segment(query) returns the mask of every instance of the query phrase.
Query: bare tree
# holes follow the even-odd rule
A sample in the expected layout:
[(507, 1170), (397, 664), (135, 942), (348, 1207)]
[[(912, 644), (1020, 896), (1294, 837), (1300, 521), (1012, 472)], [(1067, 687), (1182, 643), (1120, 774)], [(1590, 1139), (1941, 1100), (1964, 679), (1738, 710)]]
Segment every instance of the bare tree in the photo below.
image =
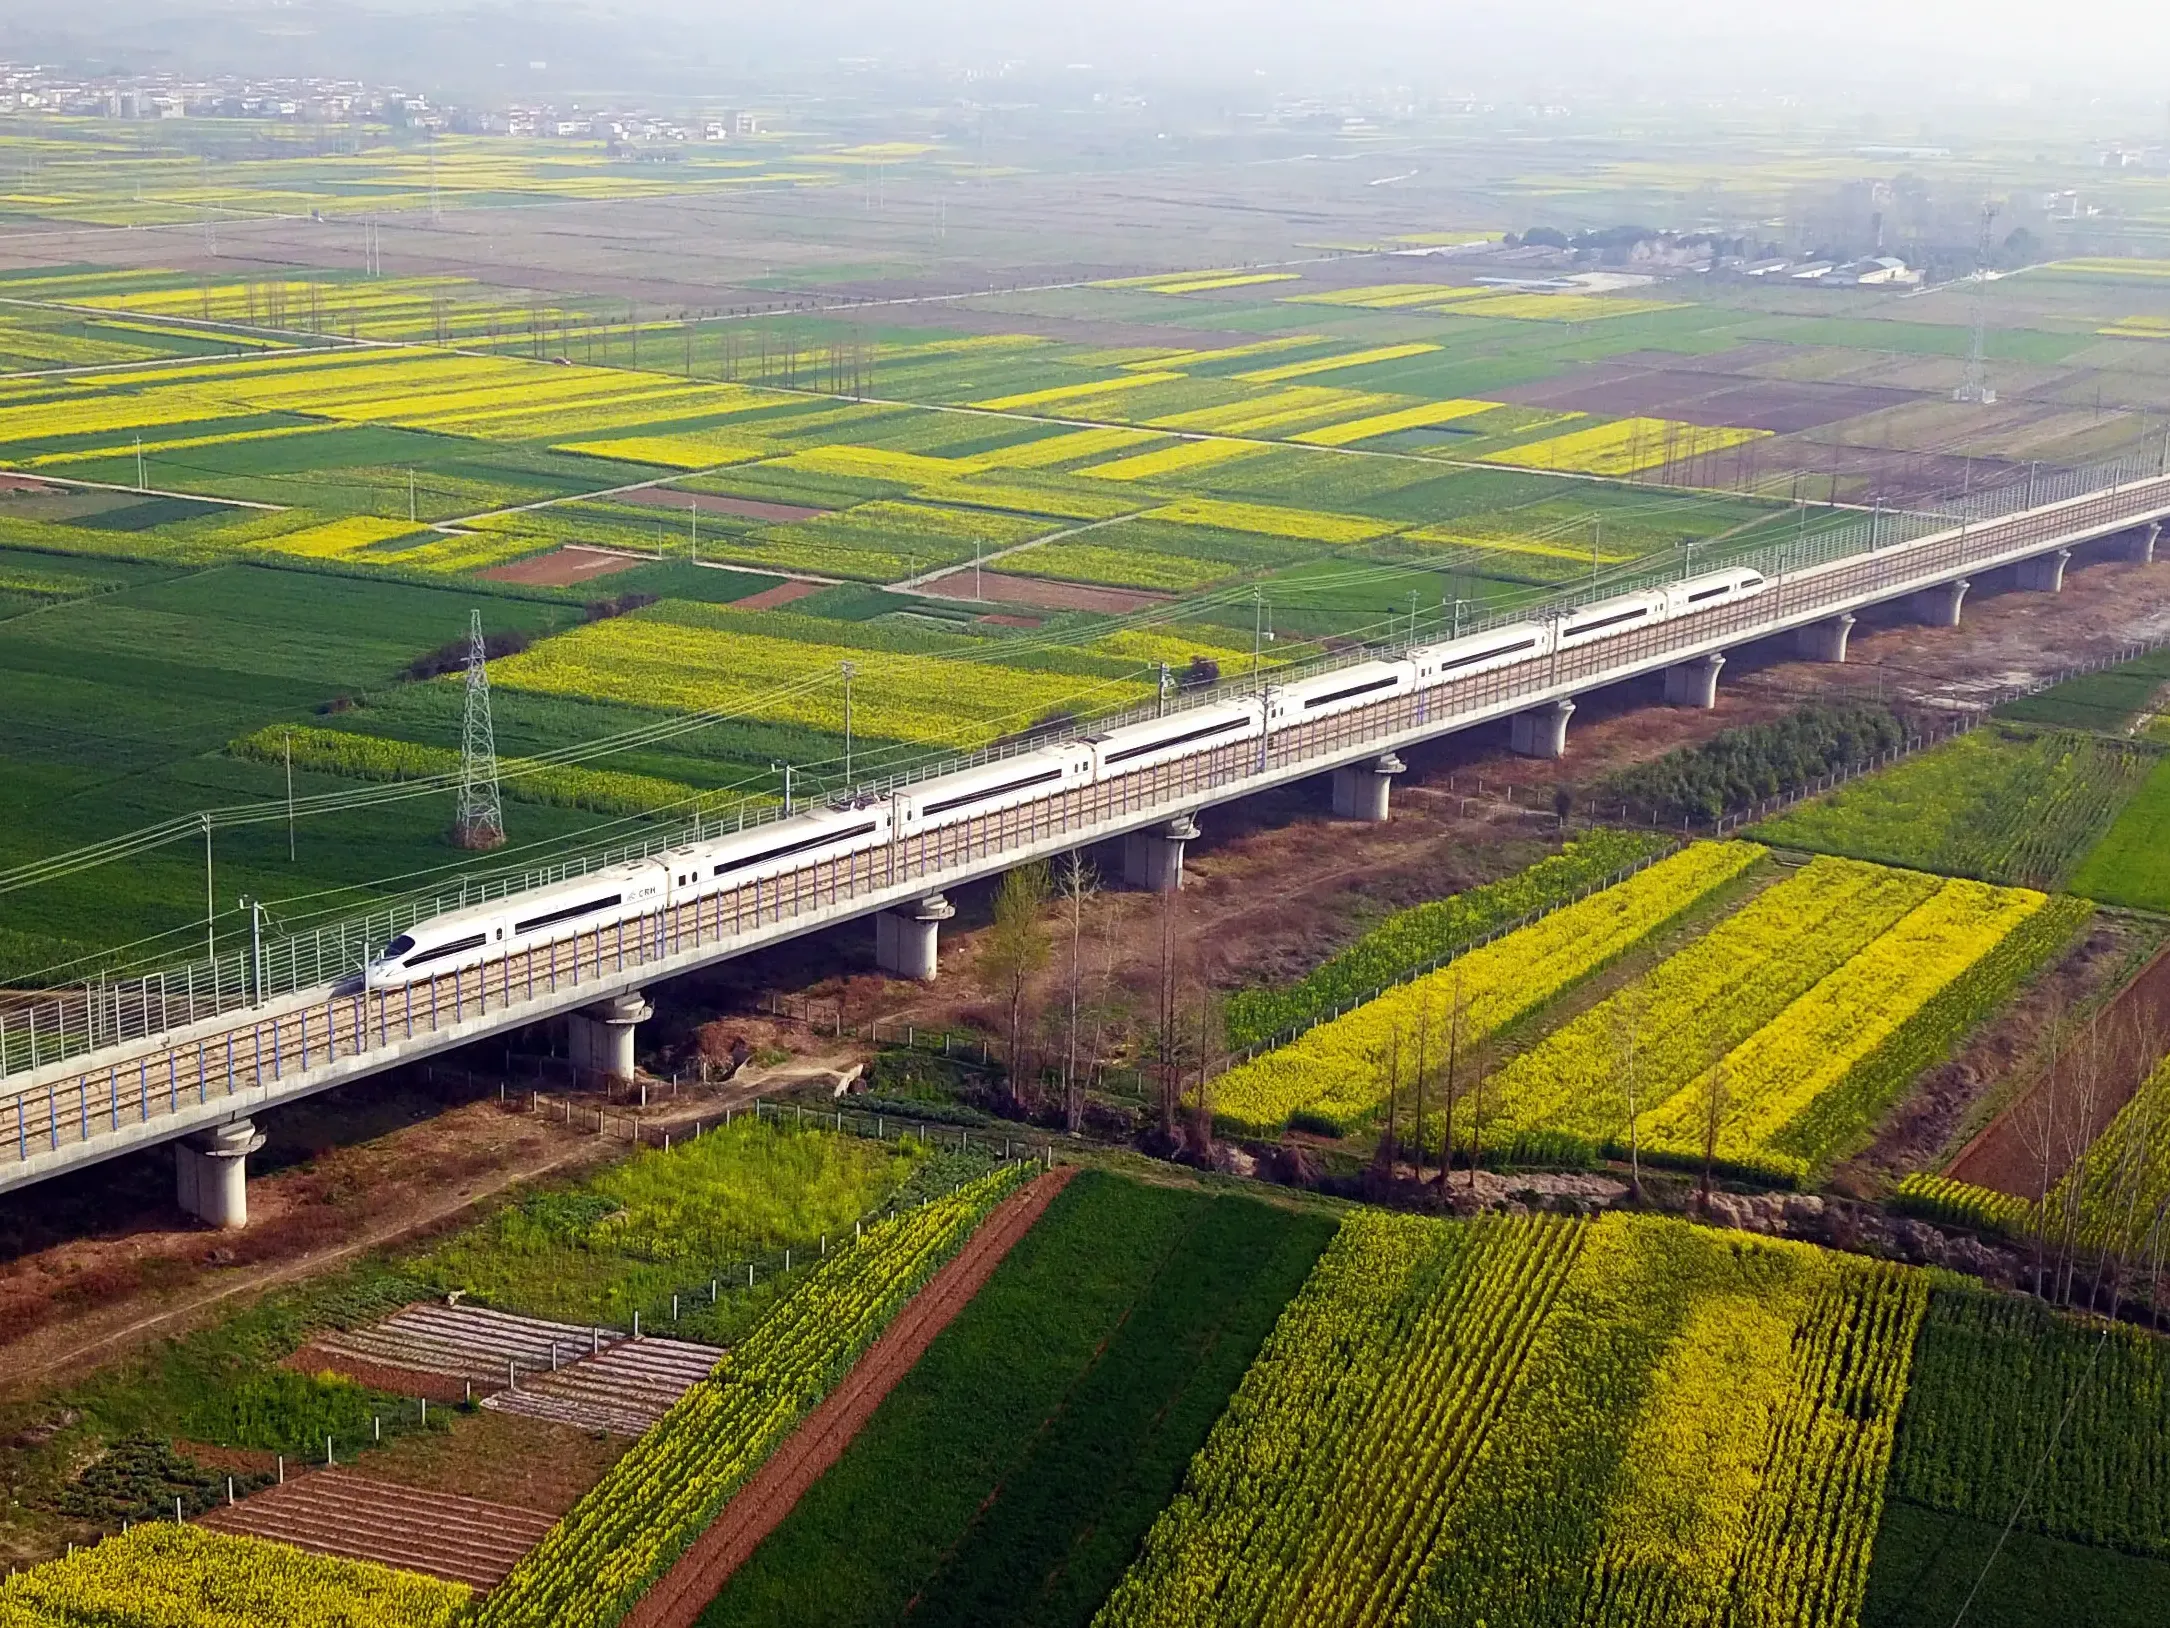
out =
[(1096, 878), (1077, 850), (1071, 851), (1060, 871), (1058, 881), (1061, 898), (1069, 910), (1069, 962), (1066, 989), (1067, 1014), (1065, 1023), (1062, 1086), (1065, 1128), (1074, 1135), (1082, 1131), (1085, 1088), (1079, 1065), (1080, 1016), (1084, 973), (1083, 920), (1085, 902), (1095, 890)]
[(1731, 1101), (1727, 1066), (1722, 1056), (1704, 1073), (1700, 1105), (1702, 1125), (1702, 1171), (1698, 1202), (1699, 1211), (1706, 1219), (1710, 1216), (1713, 1169), (1722, 1126)]
[(1638, 1203), (1642, 1198), (1639, 1161), (1639, 1083), (1637, 1071), (1641, 1018), (1640, 1006), (1624, 991), (1610, 1003), (1610, 1022), (1616, 1074), (1625, 1107), (1630, 1155), (1630, 1196)]
[(1158, 1004), (1156, 1034), (1159, 1126), (1164, 1145), (1171, 1148), (1176, 1144), (1182, 1077), (1179, 991), (1180, 983), (1179, 890), (1171, 888), (1162, 893)]
[(1414, 1081), (1415, 1098), (1414, 1109), (1415, 1140), (1414, 1153), (1414, 1179), (1420, 1195), (1425, 1181), (1426, 1130), (1425, 1123), (1425, 1087), (1429, 1061), (1428, 1056), (1431, 1022), (1431, 1007), (1428, 998), (1420, 1002)]
[(1025, 1006), (1032, 979), (1048, 962), (1052, 949), (1043, 914), (1052, 887), (1049, 869), (1043, 861), (1014, 868), (1004, 875), (994, 902), (994, 921), (978, 955), (977, 970), (983, 984), (1003, 999), (1007, 1007), (1009, 1092), (1014, 1103), (1028, 1114), (1032, 1108), (1031, 1065), (1025, 1040)]
[(1378, 1147), (1376, 1163), (1383, 1178), (1390, 1186), (1398, 1156), (1398, 1099), (1400, 1079), (1401, 1028), (1398, 1021), (1391, 1030), (1390, 1039), (1383, 1058), (1387, 1106), (1387, 1127)]
[(1225, 1049), (1225, 1018), (1222, 997), (1200, 977), (1198, 981), (1195, 1017), (1197, 1083), (1192, 1106), (1191, 1152), (1200, 1162), (1211, 1163), (1214, 1145), (1213, 1086)]
[(1445, 1106), (1439, 1184), (1444, 1198), (1455, 1145), (1454, 1128), (1460, 1045), (1466, 1008), (1463, 997), (1461, 968), (1457, 963), (1451, 985), (1447, 1025), (1448, 1051), (1445, 1084)]

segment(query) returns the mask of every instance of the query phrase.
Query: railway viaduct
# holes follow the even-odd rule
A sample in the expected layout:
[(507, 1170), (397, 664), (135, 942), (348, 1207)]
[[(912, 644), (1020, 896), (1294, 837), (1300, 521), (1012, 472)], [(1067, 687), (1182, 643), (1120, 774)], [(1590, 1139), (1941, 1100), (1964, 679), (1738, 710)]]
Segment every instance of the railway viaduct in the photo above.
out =
[[(1060, 795), (441, 976), (399, 991), (361, 994), (326, 978), (274, 992), (262, 976), (231, 978), (208, 1001), (192, 972), (184, 993), (171, 974), (82, 992), (50, 1009), (41, 1035), (35, 1010), (0, 1031), (0, 1192), (152, 1144), (177, 1143), (177, 1192), (185, 1209), (219, 1226), (244, 1224), (246, 1156), (261, 1144), (251, 1114), (542, 1019), (569, 1017), (576, 1061), (606, 1073), (631, 1073), (635, 1027), (651, 1012), (641, 991), (661, 980), (859, 917), (874, 916), (878, 960), (898, 976), (931, 977), (940, 923), (952, 914), (943, 891), (1033, 860), (1120, 839), (1129, 883), (1162, 890), (1180, 885), (1184, 847), (1211, 806), (1313, 776), (1331, 775), (1335, 813), (1352, 819), (1384, 820), (1402, 748), (1505, 718), (1517, 753), (1561, 756), (1578, 693), (1660, 671), (1668, 703), (1710, 707), (1728, 651), (1756, 641), (1787, 638), (1806, 659), (1842, 662), (1858, 610), (1899, 601), (1930, 625), (1957, 626), (1971, 582), (1989, 570), (2015, 567), (2020, 587), (2055, 594), (2076, 548), (2151, 561), (2170, 509), (2170, 473), (2123, 468), (2070, 472), (2051, 487), (1959, 517), (1885, 516), (1738, 560), (1770, 579), (1763, 593)], [(1564, 616), (1566, 604), (1521, 616)]]

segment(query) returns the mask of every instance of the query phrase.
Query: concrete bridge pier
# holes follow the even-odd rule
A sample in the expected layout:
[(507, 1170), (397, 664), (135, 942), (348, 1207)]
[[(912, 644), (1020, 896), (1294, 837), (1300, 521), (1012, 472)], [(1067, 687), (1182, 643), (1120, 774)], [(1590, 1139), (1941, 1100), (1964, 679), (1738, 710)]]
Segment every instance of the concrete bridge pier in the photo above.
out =
[(247, 1223), (246, 1156), (262, 1147), (267, 1138), (245, 1117), (176, 1140), (177, 1205), (186, 1213), (213, 1226), (231, 1230), (243, 1228)]
[(1154, 827), (1126, 834), (1124, 841), (1124, 881), (1130, 887), (1156, 892), (1169, 892), (1181, 888), (1185, 845), (1201, 834), (1194, 819), (1185, 813)]
[(1715, 708), (1719, 675), (1726, 661), (1724, 654), (1713, 652), (1694, 661), (1669, 667), (1664, 671), (1664, 701), (1669, 706), (1709, 710)]
[(1934, 627), (1956, 627), (1960, 625), (1963, 600), (1971, 584), (1969, 579), (1961, 578), (1952, 582), (1921, 590), (1911, 596), (1910, 603), (1914, 616), (1926, 625)]
[(1405, 773), (1406, 764), (1395, 754), (1390, 752), (1374, 759), (1336, 769), (1332, 776), (1332, 811), (1336, 817), (1374, 823), (1383, 823), (1389, 819), (1389, 794), (1392, 777)]
[(569, 1060), (578, 1075), (630, 1080), (635, 1074), (635, 1026), (653, 1016), (653, 1008), (643, 995), (636, 992), (613, 997), (568, 1015)]
[(1546, 706), (1513, 715), (1510, 721), (1510, 748), (1515, 754), (1534, 758), (1559, 759), (1565, 756), (1567, 724), (1576, 707), (1572, 699), (1562, 698)]
[(2156, 548), (2162, 529), (2162, 521), (2151, 521), (2127, 533), (2126, 540), (2127, 557), (2132, 563), (2149, 564), (2154, 562)]
[(2053, 593), (2061, 592), (2065, 569), (2071, 558), (2071, 550), (2063, 548), (2018, 562), (2017, 575), (2019, 588), (2026, 591)]
[(939, 892), (875, 915), (875, 958), (878, 969), (893, 977), (933, 982), (938, 971), (938, 939), (940, 923), (955, 917), (955, 907)]
[(1803, 659), (1815, 662), (1841, 664), (1846, 662), (1849, 638), (1857, 620), (1851, 613), (1843, 613), (1829, 620), (1807, 625), (1795, 630), (1794, 637), (1797, 652)]

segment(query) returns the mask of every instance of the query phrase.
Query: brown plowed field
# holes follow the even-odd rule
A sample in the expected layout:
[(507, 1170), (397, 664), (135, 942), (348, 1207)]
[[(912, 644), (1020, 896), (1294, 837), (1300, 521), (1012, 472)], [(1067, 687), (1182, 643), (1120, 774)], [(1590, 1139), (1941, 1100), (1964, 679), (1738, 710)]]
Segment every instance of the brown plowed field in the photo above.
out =
[[(990, 570), (980, 572), (979, 600), (1059, 610), (1084, 610), (1118, 614), (1168, 602), (1167, 595), (1138, 590), (1096, 586), (1004, 574)], [(973, 595), (973, 569), (969, 565), (923, 583), (923, 590), (933, 596), (971, 599)]]
[(381, 1563), (487, 1589), (495, 1586), (553, 1525), (552, 1517), (540, 1512), (372, 1479), (336, 1467), (298, 1476), (233, 1505), (215, 1509), (198, 1522), (208, 1528), (280, 1541), (306, 1550)]
[(734, 1497), (673, 1568), (654, 1584), (625, 1619), (624, 1628), (690, 1628), (715, 1594), (843, 1452), (892, 1389), (973, 1297), (1076, 1172), (1066, 1165), (1042, 1174), (1013, 1196), (981, 1225), (957, 1256), (938, 1272), (863, 1356), (846, 1379), (801, 1424), (791, 1437)]
[(620, 501), (684, 511), (697, 508), (700, 514), (718, 514), (779, 524), (818, 518), (832, 511), (823, 508), (704, 492), (694, 493), (665, 486), (646, 486), (615, 494)]
[(2046, 1070), (2042, 1079), (1964, 1148), (1947, 1173), (1956, 1179), (2024, 1198), (2039, 1197), (2044, 1173), (2041, 1150), (2046, 1144), (2057, 1167), (2049, 1173), (2052, 1184), (2062, 1175), (2071, 1155), (2088, 1146), (2110, 1123), (2160, 1056), (2163, 1037), (2170, 1032), (2170, 951), (2159, 953), (2103, 1014), (2111, 1049), (2102, 1069), (2104, 1085), (2092, 1103), (2080, 1100), (2071, 1083), (2075, 1065), (2070, 1049)]
[(517, 561), (479, 573), (483, 579), (537, 585), (560, 586), (573, 585), (651, 562), (636, 556), (567, 544), (547, 554)]
[(731, 608), (741, 610), (762, 610), (780, 607), (823, 591), (829, 584), (800, 580), (788, 580), (730, 603)]

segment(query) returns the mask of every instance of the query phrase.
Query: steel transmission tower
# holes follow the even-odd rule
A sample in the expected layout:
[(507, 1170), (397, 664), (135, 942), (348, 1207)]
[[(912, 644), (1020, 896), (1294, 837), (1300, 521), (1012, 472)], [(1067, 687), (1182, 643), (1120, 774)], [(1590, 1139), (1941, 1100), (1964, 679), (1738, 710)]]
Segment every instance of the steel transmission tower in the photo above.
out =
[(460, 791), (453, 840), (463, 848), (482, 850), (497, 848), (505, 842), (486, 667), (487, 653), (479, 608), (471, 612), (470, 645), (466, 674)]
[(1992, 252), (1992, 226), (1998, 210), (1996, 200), (1987, 200), (1983, 207), (1977, 252), (1971, 349), (1961, 384), (1954, 392), (1953, 399), (1958, 402), (1987, 405), (1996, 403), (1997, 396), (1988, 379), (1985, 356), (1985, 341), (1990, 260)]

